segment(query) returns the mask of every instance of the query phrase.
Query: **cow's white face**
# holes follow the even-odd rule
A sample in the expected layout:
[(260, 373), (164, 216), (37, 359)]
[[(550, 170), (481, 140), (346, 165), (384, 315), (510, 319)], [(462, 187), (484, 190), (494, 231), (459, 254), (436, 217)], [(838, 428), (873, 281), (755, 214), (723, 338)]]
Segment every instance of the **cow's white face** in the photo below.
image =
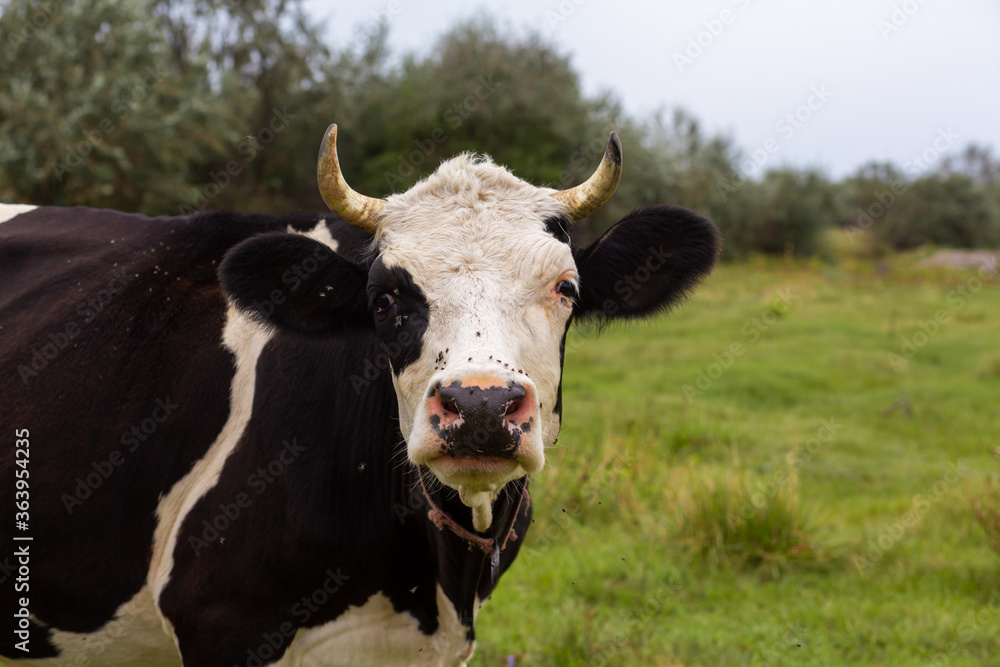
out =
[(378, 256), (370, 272), (368, 287), (379, 334), (386, 346), (411, 343), (411, 354), (400, 354), (392, 365), (401, 423), (410, 462), (428, 467), (442, 483), (459, 491), (464, 502), (476, 509), (488, 504), (505, 483), (542, 468), (545, 448), (553, 443), (561, 426), (557, 406), (562, 366), (562, 345), (578, 286), (576, 265), (569, 244), (554, 237), (545, 222), (566, 217), (565, 207), (546, 190), (529, 185), (491, 162), (460, 156), (442, 165), (435, 174), (405, 193), (387, 198), (378, 239)]

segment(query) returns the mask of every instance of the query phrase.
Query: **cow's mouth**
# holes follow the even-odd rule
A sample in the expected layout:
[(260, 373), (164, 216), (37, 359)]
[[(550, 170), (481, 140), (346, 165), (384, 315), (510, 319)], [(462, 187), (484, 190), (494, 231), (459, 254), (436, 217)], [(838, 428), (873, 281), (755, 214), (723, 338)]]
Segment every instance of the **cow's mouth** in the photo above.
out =
[(453, 454), (444, 454), (426, 462), (426, 466), (443, 484), (458, 491), (461, 501), (472, 510), (474, 528), (482, 533), (488, 530), (492, 522), (492, 504), (500, 490), (510, 481), (524, 476), (526, 472), (522, 466), (516, 459), (485, 455)]
[(467, 454), (445, 454), (428, 462), (428, 466), (439, 478), (443, 477), (450, 482), (475, 485), (485, 483), (491, 486), (490, 481), (499, 478), (505, 478), (520, 465), (515, 459), (495, 456)]

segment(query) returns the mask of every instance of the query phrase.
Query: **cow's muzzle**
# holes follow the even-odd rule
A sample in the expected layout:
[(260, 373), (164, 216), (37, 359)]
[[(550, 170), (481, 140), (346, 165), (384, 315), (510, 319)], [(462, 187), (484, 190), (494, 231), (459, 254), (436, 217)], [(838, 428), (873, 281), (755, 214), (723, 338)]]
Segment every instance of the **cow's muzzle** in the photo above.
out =
[(485, 378), (468, 378), (452, 381), (446, 385), (439, 383), (435, 384), (429, 393), (426, 406), (430, 427), (444, 445), (447, 454), (456, 457), (494, 457), (506, 459), (516, 458), (523, 437), (537, 426), (537, 402), (533, 388), (511, 380), (504, 381)]

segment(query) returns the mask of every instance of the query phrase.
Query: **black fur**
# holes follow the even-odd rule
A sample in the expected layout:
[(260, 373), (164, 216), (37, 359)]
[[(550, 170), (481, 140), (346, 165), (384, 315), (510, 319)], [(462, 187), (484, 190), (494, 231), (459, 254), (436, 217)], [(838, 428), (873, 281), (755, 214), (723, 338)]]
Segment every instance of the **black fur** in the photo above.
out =
[[(207, 494), (185, 519), (175, 552), (175, 575), (164, 591), (160, 604), (175, 626), (186, 667), (248, 664), (248, 651), (258, 654), (269, 638), (280, 637), (282, 624), (311, 628), (335, 619), (351, 605), (360, 606), (378, 591), (390, 598), (396, 611), (407, 611), (418, 619), (420, 630), (429, 635), (438, 629), (436, 586), (441, 584), (471, 634), (475, 594), (488, 595), (494, 587), (487, 558), (447, 531), (441, 532), (426, 518), (429, 507), (421, 494), (414, 468), (401, 463), (405, 458), (394, 390), (389, 373), (382, 373), (358, 393), (349, 378), (362, 375), (366, 360), (381, 354), (379, 340), (368, 331), (356, 330), (328, 339), (278, 333), (258, 362), (258, 387), (251, 421), (240, 444), (227, 462), (219, 485)], [(452, 491), (435, 492), (435, 502), (468, 527), (472, 515)], [(320, 590), (333, 573), (337, 591), (313, 610), (300, 602)], [(276, 474), (261, 475), (290, 445), (300, 451)], [(520, 539), (503, 552), (498, 574), (510, 565), (520, 545)], [(506, 518), (513, 509), (508, 494), (501, 494), (495, 513)], [(524, 507), (515, 526), (520, 535), (527, 530), (531, 512)], [(289, 643), (287, 636), (275, 649), (273, 660), (283, 654)], [(248, 496), (247, 507), (233, 509), (241, 492)], [(498, 518), (492, 526), (495, 534), (503, 524)], [(227, 527), (212, 533), (212, 524)]]
[(221, 284), (240, 309), (257, 320), (275, 327), (306, 334), (333, 334), (344, 328), (369, 325), (365, 296), (366, 268), (344, 258), (325, 245), (307, 237), (283, 233), (270, 233), (245, 240), (228, 252), (220, 268)]
[[(419, 358), (422, 352), (423, 336), (429, 322), (429, 305), (423, 292), (406, 269), (399, 267), (388, 267), (378, 259), (373, 262), (369, 272), (367, 290), (370, 320), (374, 322), (376, 332), (381, 342), (381, 347), (391, 364), (393, 370), (397, 375)], [(391, 296), (393, 303), (381, 319), (376, 313), (376, 302), (382, 294)]]
[(562, 216), (552, 217), (545, 220), (545, 227), (547, 232), (557, 239), (568, 244), (571, 243), (570, 233), (568, 231), (573, 223), (569, 217)]
[(717, 228), (708, 220), (686, 209), (665, 205), (637, 209), (624, 218), (586, 249), (574, 249), (581, 287), (577, 308), (578, 314), (605, 320), (640, 318), (667, 311), (685, 297), (715, 265), (721, 248), (721, 240)]
[[(215, 213), (179, 218), (157, 218), (84, 208), (41, 207), (0, 224), (0, 321), (4, 341), (0, 348), (0, 428), (6, 433), (25, 428), (30, 432), (31, 551), (30, 611), (51, 627), (74, 632), (93, 632), (108, 622), (119, 606), (133, 597), (145, 583), (158, 499), (203, 455), (226, 421), (233, 368), (231, 355), (219, 344), (227, 306), (215, 270), (227, 250), (244, 239), (262, 232), (314, 228), (320, 216), (263, 216)], [(18, 597), (13, 576), (0, 575), (0, 656), (25, 657), (14, 645), (10, 626)], [(11, 521), (0, 522), (0, 566), (14, 565)], [(152, 434), (130, 432), (158, 411), (157, 401), (176, 406)], [(0, 477), (14, 480), (14, 446), (0, 449)], [(43, 632), (34, 632), (29, 656), (46, 657), (54, 651)], [(0, 507), (14, 508), (14, 483), (0, 484)]]

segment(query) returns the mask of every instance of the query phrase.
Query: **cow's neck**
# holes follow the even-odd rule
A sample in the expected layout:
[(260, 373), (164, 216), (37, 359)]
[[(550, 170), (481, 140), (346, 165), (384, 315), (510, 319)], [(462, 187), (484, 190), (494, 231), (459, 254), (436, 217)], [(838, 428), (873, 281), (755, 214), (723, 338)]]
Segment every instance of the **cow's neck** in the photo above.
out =
[(431, 477), (430, 471), (423, 471), (423, 480), (414, 469), (413, 474), (420, 492), (425, 502), (419, 513), (427, 531), (438, 567), (437, 579), (442, 589), (454, 606), (462, 623), (468, 628), (470, 639), (474, 638), (473, 621), (480, 605), (492, 592), (500, 576), (512, 562), (522, 542), (530, 520), (530, 500), (527, 477), (508, 483), (498, 496), (494, 506), (494, 520), (488, 531), (478, 534), (472, 527), (471, 509), (462, 504), (456, 491), (441, 487)]
[(526, 501), (530, 503), (530, 497), (527, 486), (528, 482), (527, 476), (511, 483), (513, 490), (509, 488), (504, 490), (516, 499), (510, 506), (507, 518), (491, 526), (490, 532), (495, 532), (495, 536), (487, 537), (464, 526), (453, 518), (435, 502), (427, 487), (426, 479), (427, 471), (422, 467), (418, 473), (421, 491), (428, 505), (428, 517), (439, 530), (448, 530), (466, 542), (470, 549), (479, 550), (496, 561), (498, 556), (506, 547), (511, 540), (519, 539), (514, 526), (520, 506)]

